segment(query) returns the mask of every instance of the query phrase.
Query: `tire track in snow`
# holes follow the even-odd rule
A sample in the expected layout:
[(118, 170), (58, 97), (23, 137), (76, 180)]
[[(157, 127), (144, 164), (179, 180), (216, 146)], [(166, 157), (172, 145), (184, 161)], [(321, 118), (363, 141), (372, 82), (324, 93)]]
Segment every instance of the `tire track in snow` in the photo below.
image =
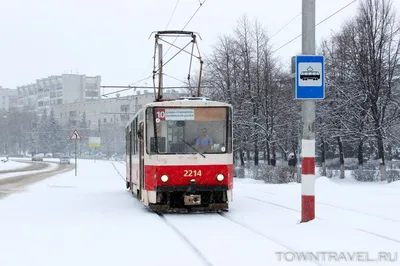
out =
[(354, 230), (357, 230), (361, 232), (375, 236), (381, 238), (391, 241), (396, 242), (396, 243), (400, 244), (400, 240), (379, 234), (366, 230), (362, 229), (354, 228)]
[[(355, 210), (351, 208), (339, 206), (337, 205), (324, 202), (315, 202), (316, 205), (321, 205), (328, 206), (334, 208), (345, 210), (347, 211), (365, 215), (393, 222), (398, 223), (400, 223), (400, 220), (395, 219), (370, 213), (361, 211)], [(265, 194), (269, 194), (278, 196), (282, 196), (281, 195), (267, 191), (262, 190), (258, 190), (256, 191), (261, 192)], [(278, 205), (280, 204), (275, 204), (268, 202), (269, 203), (272, 205)], [(252, 198), (254, 200), (258, 200), (260, 199)], [(398, 194), (400, 193), (396, 193), (394, 194)]]
[[(322, 205), (347, 211), (359, 214), (361, 214), (384, 220), (389, 221), (396, 223), (400, 223), (400, 220), (395, 219), (383, 216), (381, 216), (365, 212), (355, 210), (351, 208), (344, 207), (328, 203), (322, 202), (317, 202), (314, 204), (318, 205)], [(243, 197), (262, 202), (284, 208), (292, 210), (296, 212), (300, 212), (298, 210), (285, 206), (267, 201), (262, 200), (260, 199), (247, 196), (243, 196)]]
[(278, 207), (279, 207), (293, 211), (297, 213), (299, 212), (299, 211), (293, 208), (288, 207), (286, 206), (271, 202), (263, 200), (260, 199), (247, 196), (243, 196), (243, 197), (253, 200), (268, 204)]
[(162, 213), (157, 213), (158, 216), (175, 232), (182, 240), (186, 242), (189, 247), (190, 245), (190, 247), (199, 258), (203, 261), (205, 265), (211, 266), (213, 265), (205, 256), (182, 232), (169, 221), (168, 220)]
[[(380, 238), (397, 243), (400, 243), (400, 240), (390, 237), (380, 234), (363, 229), (357, 228), (351, 228), (351, 229)], [(244, 197), (253, 200), (261, 202), (267, 204), (282, 208), (289, 210), (294, 211), (301, 214), (301, 211), (282, 205), (267, 201), (256, 198), (249, 197), (247, 196), (242, 196)], [(314, 218), (318, 220), (322, 220), (329, 221), (318, 217), (317, 217)], [(397, 222), (397, 220), (393, 221), (391, 222)], [(380, 218), (384, 218), (382, 217), (377, 217)], [(360, 214), (362, 214), (361, 211)]]
[(382, 216), (372, 214), (365, 212), (355, 210), (350, 208), (338, 206), (333, 204), (325, 203), (321, 202), (319, 203), (315, 203), (317, 204), (327, 206), (334, 208), (340, 209), (352, 212), (369, 216), (385, 220), (397, 223), (400, 223), (400, 220), (398, 220)]

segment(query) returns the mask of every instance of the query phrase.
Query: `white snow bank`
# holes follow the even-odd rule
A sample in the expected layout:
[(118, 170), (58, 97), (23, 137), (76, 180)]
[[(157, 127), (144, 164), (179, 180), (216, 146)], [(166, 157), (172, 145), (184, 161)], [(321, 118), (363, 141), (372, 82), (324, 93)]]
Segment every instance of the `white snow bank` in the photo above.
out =
[[(397, 181), (387, 184), (387, 187), (392, 188), (400, 188), (400, 180), (397, 180)], [(399, 192), (400, 194), (400, 191)]]

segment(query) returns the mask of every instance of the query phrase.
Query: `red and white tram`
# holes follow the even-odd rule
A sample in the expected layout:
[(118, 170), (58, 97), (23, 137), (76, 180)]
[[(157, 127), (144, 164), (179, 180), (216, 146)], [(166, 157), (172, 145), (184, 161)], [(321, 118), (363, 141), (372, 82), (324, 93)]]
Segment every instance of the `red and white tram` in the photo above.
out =
[(151, 210), (164, 212), (197, 211), (219, 211), (228, 210), (229, 203), (232, 199), (233, 178), (232, 123), (233, 112), (230, 104), (194, 97), (168, 101), (157, 101), (144, 105), (138, 113), (131, 119), (126, 128), (126, 155), (127, 160), (126, 187), (146, 206)]

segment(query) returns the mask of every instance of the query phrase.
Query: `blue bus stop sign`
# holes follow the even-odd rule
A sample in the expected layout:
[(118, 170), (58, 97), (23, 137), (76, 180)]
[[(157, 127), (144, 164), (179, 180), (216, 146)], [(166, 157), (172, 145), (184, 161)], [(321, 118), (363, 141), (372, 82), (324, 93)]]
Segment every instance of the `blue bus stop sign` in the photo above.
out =
[(295, 69), (295, 98), (298, 99), (308, 100), (323, 99), (325, 98), (324, 57), (315, 55), (303, 55), (299, 56), (296, 56)]

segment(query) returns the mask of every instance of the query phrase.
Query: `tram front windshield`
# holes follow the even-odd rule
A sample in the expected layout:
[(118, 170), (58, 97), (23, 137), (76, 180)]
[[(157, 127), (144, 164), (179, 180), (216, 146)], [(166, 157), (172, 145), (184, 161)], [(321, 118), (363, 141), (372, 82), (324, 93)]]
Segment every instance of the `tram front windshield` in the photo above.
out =
[(146, 122), (147, 126), (146, 131), (147, 153), (152, 154), (189, 154), (198, 153), (203, 154), (231, 152), (231, 112), (229, 108), (225, 107), (185, 107), (183, 108), (169, 107), (162, 108), (152, 107), (147, 109), (146, 116)]

